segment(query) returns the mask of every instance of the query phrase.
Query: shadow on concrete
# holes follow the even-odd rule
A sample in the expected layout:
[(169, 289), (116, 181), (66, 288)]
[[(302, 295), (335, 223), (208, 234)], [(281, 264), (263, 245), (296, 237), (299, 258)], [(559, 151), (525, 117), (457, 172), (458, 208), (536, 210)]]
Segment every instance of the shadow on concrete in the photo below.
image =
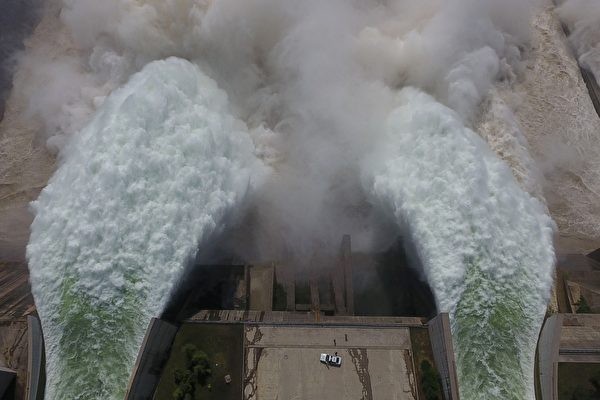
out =
[(382, 253), (371, 255), (355, 253), (352, 256), (354, 279), (355, 315), (374, 316), (411, 316), (433, 318), (437, 313), (433, 294), (429, 286), (423, 279), (417, 270), (412, 267), (402, 242), (398, 241), (394, 246)]

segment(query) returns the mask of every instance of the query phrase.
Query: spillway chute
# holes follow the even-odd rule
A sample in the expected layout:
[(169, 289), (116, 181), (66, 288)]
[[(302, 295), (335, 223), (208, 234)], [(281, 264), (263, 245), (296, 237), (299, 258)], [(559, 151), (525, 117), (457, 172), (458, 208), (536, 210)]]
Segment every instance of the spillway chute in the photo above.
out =
[(199, 244), (208, 241), (227, 224), (229, 216), (244, 202), (247, 192), (258, 185), (265, 170), (253, 153), (253, 145), (244, 124), (233, 116), (226, 94), (197, 66), (183, 59), (172, 58), (150, 63), (111, 95), (86, 127), (74, 137), (64, 152), (62, 163), (33, 206), (36, 215), (27, 251), (33, 291), (45, 334), (47, 350), (47, 399), (122, 399), (130, 372), (149, 319), (158, 315)]

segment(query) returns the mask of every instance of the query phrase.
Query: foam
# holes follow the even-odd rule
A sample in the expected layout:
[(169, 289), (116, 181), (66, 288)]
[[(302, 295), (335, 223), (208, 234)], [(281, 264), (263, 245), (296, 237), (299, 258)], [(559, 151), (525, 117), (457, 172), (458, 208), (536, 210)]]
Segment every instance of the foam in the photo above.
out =
[(253, 147), (244, 124), (231, 116), (226, 95), (196, 66), (182, 59), (171, 58), (149, 64), (123, 87), (112, 94), (89, 124), (73, 138), (63, 154), (61, 165), (33, 206), (36, 214), (27, 251), (33, 292), (46, 338), (47, 370), (47, 399), (122, 399), (128, 378), (149, 319), (159, 314), (188, 261), (195, 255), (198, 244), (207, 240), (226, 225), (228, 215), (243, 202), (246, 192), (259, 183), (262, 169), (252, 153)]
[(366, 161), (363, 171), (365, 186), (375, 201), (388, 211), (409, 234), (435, 296), (439, 311), (450, 313), (456, 356), (461, 399), (533, 399), (533, 359), (537, 336), (549, 297), (554, 259), (552, 240), (554, 226), (543, 204), (520, 188), (507, 165), (497, 158), (477, 134), (463, 126), (458, 115), (429, 96), (413, 88), (404, 88), (399, 95), (400, 106), (391, 113), (386, 125), (386, 134), (374, 156)]

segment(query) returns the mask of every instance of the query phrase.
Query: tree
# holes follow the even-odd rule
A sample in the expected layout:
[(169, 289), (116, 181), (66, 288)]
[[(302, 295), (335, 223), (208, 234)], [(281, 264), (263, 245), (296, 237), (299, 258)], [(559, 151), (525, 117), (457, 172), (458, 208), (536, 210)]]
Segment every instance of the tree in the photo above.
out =
[(185, 359), (185, 370), (177, 368), (174, 372), (174, 380), (177, 387), (173, 393), (174, 400), (192, 400), (196, 389), (196, 385), (205, 386), (208, 379), (212, 374), (210, 359), (206, 353), (200, 350), (194, 345), (190, 344), (186, 344), (182, 349)]
[(178, 387), (174, 390), (173, 394), (173, 398), (176, 400), (183, 400), (185, 396), (185, 395), (180, 387)]
[(579, 313), (593, 313), (585, 297), (581, 296), (579, 300), (576, 304), (577, 308), (576, 312)]

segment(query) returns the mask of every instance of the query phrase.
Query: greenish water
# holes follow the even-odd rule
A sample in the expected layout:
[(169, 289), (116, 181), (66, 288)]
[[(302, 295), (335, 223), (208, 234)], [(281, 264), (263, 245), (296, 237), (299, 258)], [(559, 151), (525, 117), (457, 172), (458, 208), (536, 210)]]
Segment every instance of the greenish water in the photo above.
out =
[[(143, 303), (136, 294), (124, 288), (119, 295), (107, 302), (100, 303), (78, 290), (75, 284), (76, 278), (67, 277), (62, 287), (61, 308), (55, 319), (50, 324), (44, 323), (44, 331), (52, 348), (50, 355), (60, 354), (60, 358), (50, 363), (54, 368), (47, 373), (49, 390), (47, 398), (60, 399), (120, 399), (125, 397), (126, 384), (145, 331), (145, 325), (151, 317), (141, 312)], [(54, 336), (60, 338), (57, 343), (53, 341)], [(56, 335), (56, 326), (62, 331)]]
[(465, 288), (452, 319), (452, 329), (457, 360), (457, 370), (462, 398), (471, 399), (475, 398), (514, 400), (533, 399), (533, 356), (542, 315), (534, 311), (540, 304), (532, 296), (536, 289), (530, 277), (521, 269), (525, 266), (518, 266), (514, 274), (506, 281), (499, 281), (492, 273), (483, 271), (479, 264), (482, 259), (468, 263), (465, 279)]

